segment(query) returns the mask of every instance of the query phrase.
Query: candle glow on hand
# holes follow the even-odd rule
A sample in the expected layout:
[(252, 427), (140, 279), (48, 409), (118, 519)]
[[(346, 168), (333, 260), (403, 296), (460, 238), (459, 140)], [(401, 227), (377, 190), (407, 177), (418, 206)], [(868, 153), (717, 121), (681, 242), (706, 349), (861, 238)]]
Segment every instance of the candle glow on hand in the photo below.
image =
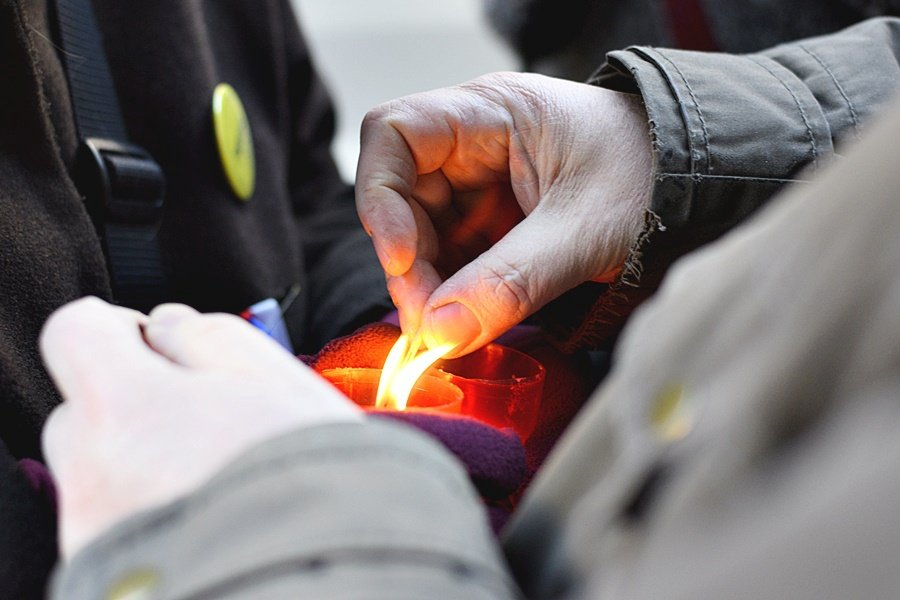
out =
[(416, 337), (411, 344), (408, 334), (402, 334), (390, 351), (384, 364), (376, 396), (376, 408), (391, 408), (402, 411), (406, 409), (409, 397), (416, 382), (432, 364), (447, 354), (454, 348), (456, 344), (443, 344), (419, 353), (421, 338)]

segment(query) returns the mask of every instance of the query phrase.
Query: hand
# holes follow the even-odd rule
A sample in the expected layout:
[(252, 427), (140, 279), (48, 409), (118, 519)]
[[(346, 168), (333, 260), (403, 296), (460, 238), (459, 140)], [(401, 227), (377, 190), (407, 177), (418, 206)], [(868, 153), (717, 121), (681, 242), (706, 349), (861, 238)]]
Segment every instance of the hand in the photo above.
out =
[(405, 332), (421, 328), (427, 344), (458, 342), (456, 356), (484, 345), (563, 292), (587, 280), (610, 281), (617, 275), (643, 226), (643, 214), (650, 200), (652, 155), (646, 114), (637, 96), (535, 75), (494, 74), (451, 88), (411, 96), (382, 105), (369, 113), (363, 123), (361, 155), (357, 175), (357, 207), (364, 226), (372, 237)]
[(48, 369), (65, 401), (51, 414), (43, 434), (45, 456), (59, 488), (61, 550), (67, 558), (114, 523), (138, 511), (164, 504), (195, 489), (233, 458), (263, 440), (298, 427), (338, 421), (353, 421), (363, 418), (353, 404), (279, 346), (236, 317), (228, 315), (202, 315), (183, 305), (162, 305), (147, 316), (90, 298), (67, 305), (51, 316), (42, 333), (41, 350)]

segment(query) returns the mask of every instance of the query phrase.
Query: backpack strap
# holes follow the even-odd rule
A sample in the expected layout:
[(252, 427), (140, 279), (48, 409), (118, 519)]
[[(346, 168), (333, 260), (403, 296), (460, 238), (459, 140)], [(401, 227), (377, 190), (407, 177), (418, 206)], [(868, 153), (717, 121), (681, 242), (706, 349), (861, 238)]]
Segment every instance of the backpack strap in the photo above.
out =
[(85, 201), (102, 243), (111, 279), (114, 297), (120, 304), (146, 311), (167, 298), (167, 283), (157, 236), (164, 202), (165, 178), (161, 168), (145, 150), (129, 142), (99, 30), (90, 0), (54, 0), (62, 61), (66, 72), (79, 141), (73, 178)]

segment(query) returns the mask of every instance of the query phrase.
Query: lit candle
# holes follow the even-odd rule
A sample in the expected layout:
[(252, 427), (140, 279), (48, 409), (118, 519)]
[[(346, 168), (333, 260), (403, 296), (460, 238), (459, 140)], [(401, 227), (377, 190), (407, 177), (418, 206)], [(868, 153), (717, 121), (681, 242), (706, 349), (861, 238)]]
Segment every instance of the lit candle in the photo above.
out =
[(371, 410), (412, 410), (433, 411), (445, 413), (459, 413), (463, 402), (463, 391), (449, 380), (451, 376), (443, 373), (427, 374), (417, 379), (408, 395), (408, 400), (401, 409), (392, 406), (376, 407), (376, 393), (383, 373), (382, 369), (366, 368), (336, 368), (323, 370), (320, 374), (357, 404)]
[(401, 411), (405, 409), (410, 395), (416, 383), (429, 367), (456, 347), (452, 344), (446, 344), (420, 352), (421, 339), (416, 336), (410, 337), (405, 334), (401, 334), (386, 358), (376, 394), (376, 407), (383, 408), (394, 408)]
[(461, 358), (443, 361), (437, 364), (439, 371), (452, 376), (450, 380), (462, 390), (464, 397), (461, 413), (498, 428), (513, 428), (523, 441), (527, 440), (537, 425), (543, 392), (543, 386), (546, 372), (543, 365), (532, 357), (518, 350), (497, 344), (488, 345)]
[(438, 362), (436, 370), (428, 368), (453, 348), (447, 345), (419, 352), (419, 345), (402, 334), (390, 350), (382, 369), (341, 367), (322, 370), (321, 374), (353, 401), (368, 410), (425, 411), (462, 414), (498, 428), (513, 428), (523, 441), (528, 439), (536, 425), (540, 408), (545, 371), (540, 362), (521, 352), (501, 345), (491, 344), (462, 358)]

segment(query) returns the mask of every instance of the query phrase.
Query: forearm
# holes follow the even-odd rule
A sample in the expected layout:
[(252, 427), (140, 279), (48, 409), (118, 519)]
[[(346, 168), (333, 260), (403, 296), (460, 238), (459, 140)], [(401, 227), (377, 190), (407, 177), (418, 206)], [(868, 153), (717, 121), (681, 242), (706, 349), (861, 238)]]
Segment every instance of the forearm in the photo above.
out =
[(280, 597), (340, 597), (363, 593), (371, 597), (510, 598), (514, 593), (479, 502), (460, 467), (436, 444), (405, 428), (381, 423), (358, 425), (323, 426), (296, 432), (256, 447), (188, 497), (120, 524), (79, 554), (58, 573), (53, 597), (70, 599), (99, 597), (131, 574), (141, 572), (153, 574), (150, 598), (178, 598), (199, 595), (256, 598), (268, 593)]

